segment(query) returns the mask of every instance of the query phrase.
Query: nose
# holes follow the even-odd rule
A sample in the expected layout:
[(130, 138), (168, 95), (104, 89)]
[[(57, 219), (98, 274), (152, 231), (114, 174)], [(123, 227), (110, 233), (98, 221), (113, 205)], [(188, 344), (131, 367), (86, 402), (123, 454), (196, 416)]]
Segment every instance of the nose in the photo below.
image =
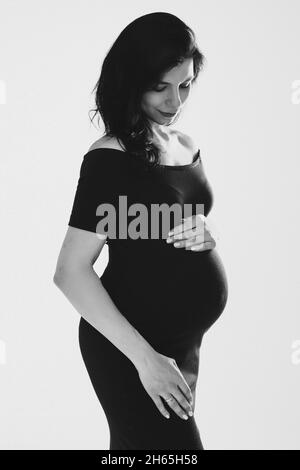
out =
[(170, 94), (168, 96), (166, 104), (166, 109), (171, 110), (169, 109), (173, 109), (175, 113), (180, 107), (181, 107), (182, 103), (179, 92), (176, 88), (175, 90), (170, 90)]

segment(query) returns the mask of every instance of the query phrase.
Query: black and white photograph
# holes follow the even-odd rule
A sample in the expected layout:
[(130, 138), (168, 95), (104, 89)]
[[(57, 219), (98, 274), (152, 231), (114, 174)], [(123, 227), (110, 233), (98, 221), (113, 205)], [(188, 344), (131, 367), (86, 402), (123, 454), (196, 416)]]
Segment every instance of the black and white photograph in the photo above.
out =
[(202, 450), (300, 450), (300, 287), (299, 276), (300, 203), (299, 184), (300, 156), (300, 2), (296, 0), (219, 0), (140, 2), (2, 0), (0, 7), (1, 66), (0, 83), (2, 270), (2, 298), (0, 340), (0, 450), (97, 450), (99, 463), (122, 463), (116, 459), (131, 455), (130, 467), (138, 464), (138, 451), (147, 451), (148, 457), (180, 451), (186, 463), (201, 464)]

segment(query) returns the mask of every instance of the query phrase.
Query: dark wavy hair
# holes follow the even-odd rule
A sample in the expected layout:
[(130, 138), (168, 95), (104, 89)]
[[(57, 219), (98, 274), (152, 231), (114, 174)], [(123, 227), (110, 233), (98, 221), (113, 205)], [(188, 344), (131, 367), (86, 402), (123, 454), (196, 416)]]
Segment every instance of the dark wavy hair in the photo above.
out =
[(149, 120), (141, 108), (142, 95), (156, 85), (165, 73), (188, 58), (193, 58), (194, 77), (192, 83), (196, 81), (199, 73), (203, 66), (205, 58), (197, 46), (194, 32), (181, 20), (172, 14), (164, 12), (155, 12), (138, 17), (122, 31), (109, 50), (103, 62), (100, 77), (92, 92), (96, 89), (95, 100), (96, 108), (90, 111), (95, 111), (93, 119), (98, 112), (103, 119), (105, 130), (104, 135), (111, 137), (115, 136), (124, 150), (136, 156), (148, 168), (159, 163), (159, 149), (151, 140), (153, 136)]

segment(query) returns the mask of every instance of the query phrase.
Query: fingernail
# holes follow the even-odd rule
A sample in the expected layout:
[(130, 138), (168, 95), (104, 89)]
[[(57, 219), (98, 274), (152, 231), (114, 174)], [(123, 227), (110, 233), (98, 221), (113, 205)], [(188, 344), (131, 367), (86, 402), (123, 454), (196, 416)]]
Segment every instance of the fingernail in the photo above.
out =
[(193, 416), (193, 412), (191, 411), (188, 412), (189, 416)]
[(199, 251), (199, 248), (195, 247), (196, 246), (192, 246), (190, 249), (193, 251)]
[(175, 247), (179, 247), (180, 246), (180, 242), (178, 242), (174, 243), (174, 245)]
[(186, 421), (188, 418), (188, 416), (187, 415), (183, 415), (183, 417)]
[(172, 241), (171, 238), (167, 238), (166, 241), (168, 243), (170, 243)]

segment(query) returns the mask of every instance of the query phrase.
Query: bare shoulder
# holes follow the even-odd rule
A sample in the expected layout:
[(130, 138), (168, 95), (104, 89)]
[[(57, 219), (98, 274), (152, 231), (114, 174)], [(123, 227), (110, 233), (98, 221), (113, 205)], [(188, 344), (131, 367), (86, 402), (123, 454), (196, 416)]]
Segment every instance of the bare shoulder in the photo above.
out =
[(116, 137), (112, 137), (104, 136), (94, 142), (90, 147), (88, 151), (89, 151), (100, 148), (110, 148), (119, 150), (124, 151), (124, 149), (119, 142)]
[[(95, 149), (102, 148), (109, 148), (116, 149), (122, 151), (127, 151), (121, 141), (120, 143), (115, 136), (113, 137), (109, 137), (105, 135), (94, 142), (90, 147), (88, 151), (91, 151)], [(183, 147), (194, 155), (198, 150), (198, 146), (194, 139), (190, 136), (178, 130), (172, 129), (171, 132)]]
[(186, 148), (191, 151), (192, 155), (193, 155), (197, 152), (199, 147), (194, 139), (190, 136), (178, 130), (174, 131), (180, 143)]

